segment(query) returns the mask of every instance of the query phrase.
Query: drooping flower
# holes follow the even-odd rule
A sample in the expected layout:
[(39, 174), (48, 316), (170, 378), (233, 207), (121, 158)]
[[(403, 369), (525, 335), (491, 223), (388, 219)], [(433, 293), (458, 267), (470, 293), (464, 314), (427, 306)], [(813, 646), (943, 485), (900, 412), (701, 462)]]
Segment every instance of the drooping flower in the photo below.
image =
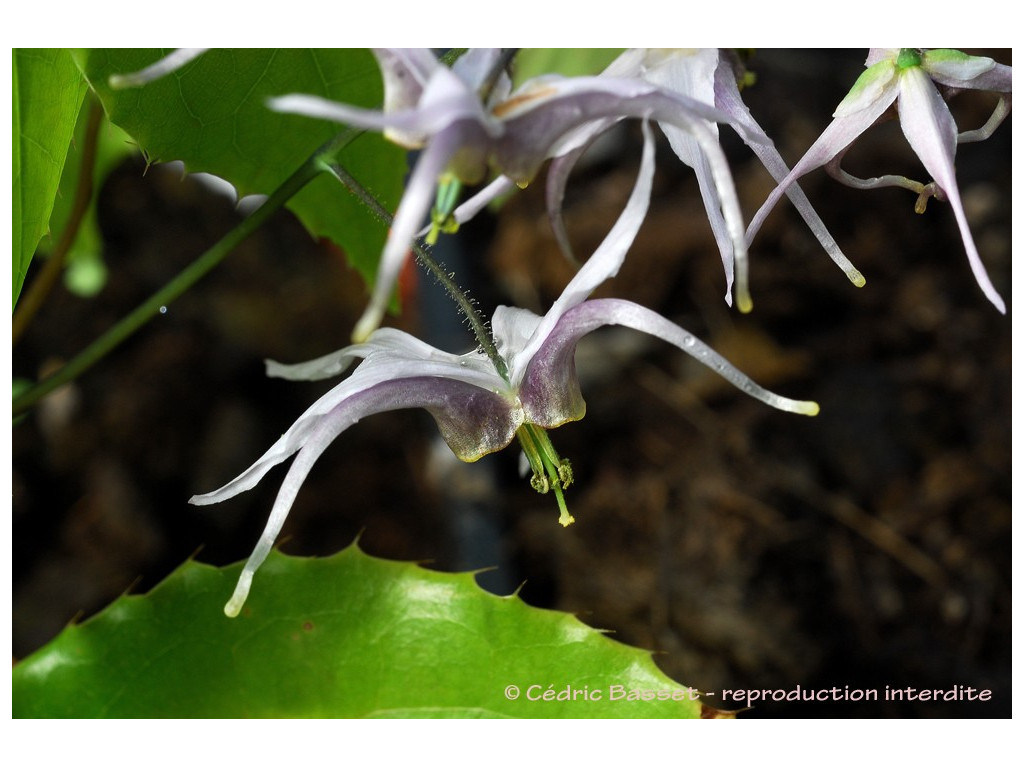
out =
[[(728, 117), (730, 123), (778, 183), (788, 176), (789, 169), (772, 142), (743, 103), (737, 79), (737, 62), (734, 56), (724, 50), (712, 49), (630, 49), (619, 56), (601, 76), (638, 78), (712, 106)], [(722, 257), (726, 275), (726, 301), (730, 303), (735, 274), (738, 302), (747, 301), (747, 266), (742, 252), (737, 259), (733, 245), (737, 238), (722, 214), (723, 202), (713, 181), (704, 147), (692, 139), (692, 134), (665, 122), (661, 127), (679, 159), (695, 170), (707, 215)], [(548, 211), (559, 243), (568, 254), (570, 249), (561, 214), (561, 207), (567, 179), (573, 167), (590, 142), (618, 120), (612, 117), (583, 127), (577, 131), (573, 147), (552, 161), (547, 178)], [(863, 286), (864, 278), (845, 256), (797, 184), (793, 183), (785, 190), (800, 214), (831, 257), (855, 285)], [(718, 139), (718, 124), (708, 120), (707, 129)]]
[[(381, 131), (405, 146), (423, 148), (394, 219), (380, 262), (370, 304), (353, 333), (354, 341), (364, 340), (380, 324), (406, 254), (434, 199), (438, 200), (432, 235), (447, 226), (454, 199), (450, 193), (456, 183), (478, 183), (491, 167), (503, 176), (453, 219), (464, 220), (502, 187), (528, 184), (546, 159), (563, 153), (579, 127), (600, 119), (649, 118), (687, 134), (700, 147), (707, 179), (712, 186), (738, 262), (744, 261), (746, 250), (742, 219), (731, 175), (711, 124), (730, 119), (715, 108), (683, 94), (636, 77), (575, 77), (545, 76), (528, 81), (513, 93), (508, 93), (508, 80), (492, 76), (500, 53), (491, 49), (471, 49), (448, 68), (426, 51), (376, 49), (375, 53), (383, 75), (386, 95), (384, 111), (366, 110), (312, 96), (290, 95), (270, 100), (274, 109)], [(741, 309), (750, 303), (741, 294)]]
[[(767, 199), (750, 223), (747, 238), (752, 238), (780, 198), (800, 176), (822, 166), (841, 183), (861, 189), (895, 186), (903, 187), (917, 193), (916, 211), (923, 212), (929, 196), (948, 200), (953, 210), (974, 276), (985, 295), (1004, 314), (1005, 304), (991, 282), (976, 248), (962, 204), (955, 174), (954, 159), (958, 143), (987, 139), (1009, 112), (1012, 88), (1012, 68), (995, 62), (990, 58), (971, 56), (950, 49), (872, 49), (865, 63), (867, 67), (835, 111), (833, 121)], [(864, 180), (854, 177), (839, 167), (845, 152), (860, 135), (886, 114), (895, 102), (904, 135), (934, 181), (925, 184), (894, 174)], [(963, 90), (991, 91), (1000, 94), (1000, 99), (991, 117), (982, 128), (960, 134), (944, 97)]]
[(643, 125), (645, 144), (638, 181), (622, 214), (607, 236), (543, 317), (519, 308), (499, 307), (491, 320), (500, 366), (479, 351), (458, 355), (439, 350), (403, 332), (388, 328), (376, 329), (366, 341), (310, 362), (288, 367), (268, 361), (267, 374), (292, 379), (319, 379), (342, 374), (354, 360), (362, 359), (351, 375), (312, 405), (260, 459), (221, 489), (191, 498), (191, 504), (215, 504), (254, 487), (271, 468), (295, 455), (257, 546), (247, 562), (225, 611), (230, 617), (238, 614), (247, 596), (254, 574), (268, 554), (312, 465), (331, 442), (362, 417), (395, 409), (423, 408), (433, 416), (445, 441), (460, 460), (473, 461), (499, 450), (518, 438), (533, 472), (532, 485), (541, 492), (554, 491), (560, 510), (560, 524), (572, 524), (562, 492), (572, 481), (571, 466), (556, 453), (545, 431), (584, 417), (585, 407), (574, 363), (576, 344), (583, 336), (605, 325), (619, 325), (654, 335), (688, 353), (750, 395), (776, 408), (811, 416), (818, 412), (817, 403), (787, 399), (760, 387), (687, 331), (645, 307), (619, 299), (586, 300), (595, 287), (618, 271), (647, 211), (654, 168), (653, 144), (646, 120)]

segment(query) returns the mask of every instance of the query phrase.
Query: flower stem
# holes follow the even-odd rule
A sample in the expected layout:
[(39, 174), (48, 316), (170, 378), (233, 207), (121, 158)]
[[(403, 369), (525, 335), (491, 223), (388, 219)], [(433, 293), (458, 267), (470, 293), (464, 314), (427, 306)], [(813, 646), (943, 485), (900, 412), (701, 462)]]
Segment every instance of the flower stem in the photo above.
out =
[[(496, 346), (485, 322), (475, 305), (453, 280), (453, 273), (449, 273), (431, 255), (424, 247), (414, 241), (411, 246), (417, 262), (437, 280), (456, 303), (467, 319), (478, 343), (503, 379), (508, 380), (508, 372), (505, 362), (498, 353)], [(327, 167), (336, 178), (343, 184), (381, 220), (389, 226), (394, 217), (380, 202), (373, 193), (368, 190), (345, 169), (336, 163), (327, 163)]]
[(324, 162), (334, 162), (335, 155), (363, 131), (348, 128), (315, 151), (292, 175), (281, 184), (260, 207), (147, 300), (107, 331), (55, 373), (13, 399), (13, 415), (17, 416), (30, 408), (43, 397), (62, 385), (72, 381), (101, 359), (136, 331), (215, 267), (237, 246), (251, 235), (273, 214), (280, 209), (296, 194), (324, 170)]

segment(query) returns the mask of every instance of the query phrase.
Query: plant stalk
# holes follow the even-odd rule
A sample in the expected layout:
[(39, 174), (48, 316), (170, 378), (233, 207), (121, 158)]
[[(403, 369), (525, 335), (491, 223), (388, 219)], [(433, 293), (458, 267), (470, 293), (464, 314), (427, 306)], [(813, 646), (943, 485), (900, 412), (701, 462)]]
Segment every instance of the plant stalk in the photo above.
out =
[[(415, 241), (410, 245), (417, 262), (437, 280), (456, 303), (467, 319), (480, 347), (487, 355), (501, 377), (508, 382), (508, 371), (505, 362), (498, 352), (491, 334), (484, 319), (475, 305), (453, 280), (453, 275), (445, 270), (430, 254), (424, 247)], [(394, 217), (380, 202), (380, 201), (345, 169), (336, 163), (327, 163), (330, 172), (372, 211), (381, 221), (390, 226)]]
[(82, 151), (78, 182), (70, 214), (63, 230), (43, 268), (19, 302), (12, 319), (12, 345), (17, 343), (24, 333), (52, 290), (63, 270), (67, 254), (74, 243), (92, 198), (94, 182), (93, 177), (99, 131), (103, 116), (102, 106), (93, 98), (89, 111)]
[(120, 344), (221, 262), (231, 251), (256, 231), (269, 217), (280, 209), (296, 194), (325, 169), (325, 163), (334, 161), (335, 155), (363, 131), (348, 128), (315, 151), (294, 173), (277, 188), (263, 204), (169, 282), (51, 376), (38, 383), (13, 400), (13, 417), (23, 413), (52, 391), (78, 377)]

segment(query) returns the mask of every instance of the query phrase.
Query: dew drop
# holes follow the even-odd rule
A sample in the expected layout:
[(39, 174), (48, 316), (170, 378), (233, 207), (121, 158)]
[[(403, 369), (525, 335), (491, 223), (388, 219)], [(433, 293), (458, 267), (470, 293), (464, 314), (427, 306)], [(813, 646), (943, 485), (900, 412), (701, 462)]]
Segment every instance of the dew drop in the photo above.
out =
[(166, 314), (168, 310), (166, 306), (161, 306), (159, 309), (160, 314)]
[(690, 335), (686, 335), (683, 339), (683, 345), (687, 347), (691, 347), (694, 345), (695, 341), (694, 337)]

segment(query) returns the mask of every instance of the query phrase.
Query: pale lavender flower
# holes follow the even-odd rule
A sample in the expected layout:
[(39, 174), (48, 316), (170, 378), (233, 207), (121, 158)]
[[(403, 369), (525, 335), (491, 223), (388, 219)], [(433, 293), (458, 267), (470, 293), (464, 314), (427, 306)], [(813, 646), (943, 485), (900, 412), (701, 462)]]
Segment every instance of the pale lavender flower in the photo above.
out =
[[(929, 196), (948, 200), (953, 210), (974, 276), (985, 295), (1004, 314), (1005, 304), (991, 282), (976, 248), (962, 204), (955, 174), (954, 159), (958, 143), (987, 139), (1009, 112), (1012, 88), (1012, 69), (988, 58), (971, 56), (949, 49), (872, 49), (865, 63), (867, 68), (835, 111), (833, 121), (763, 204), (748, 228), (748, 239), (754, 236), (768, 214), (781, 197), (800, 176), (822, 166), (840, 182), (862, 189), (890, 186), (904, 187), (919, 194), (915, 209), (922, 213)], [(844, 154), (859, 136), (887, 113), (894, 102), (905, 137), (934, 181), (925, 184), (894, 174), (864, 180), (852, 176), (839, 167)], [(979, 90), (1000, 93), (1000, 99), (991, 117), (981, 129), (959, 133), (944, 97), (963, 90)]]
[(366, 341), (307, 363), (291, 366), (268, 362), (267, 374), (292, 379), (319, 379), (341, 374), (354, 360), (362, 359), (350, 376), (312, 405), (261, 458), (223, 488), (191, 498), (191, 504), (215, 504), (254, 487), (272, 467), (295, 455), (275, 502), (263, 534), (243, 571), (224, 613), (236, 617), (248, 594), (254, 573), (266, 558), (312, 465), (331, 442), (363, 417), (396, 409), (423, 408), (433, 416), (445, 441), (459, 459), (470, 462), (503, 448), (518, 437), (533, 473), (532, 485), (542, 493), (553, 489), (559, 504), (561, 525), (572, 523), (561, 492), (572, 480), (571, 467), (553, 449), (545, 431), (584, 417), (585, 407), (574, 363), (576, 344), (583, 336), (605, 325), (620, 325), (659, 337), (689, 354), (750, 395), (776, 408), (810, 416), (819, 412), (817, 403), (787, 399), (760, 387), (687, 331), (649, 309), (628, 301), (614, 299), (586, 300), (595, 286), (617, 273), (646, 213), (654, 170), (653, 145), (647, 123), (643, 122), (645, 145), (638, 181), (621, 216), (602, 243), (542, 318), (524, 309), (499, 307), (491, 322), (504, 373), (481, 351), (455, 355), (435, 348), (403, 332), (388, 328), (376, 329)]
[[(743, 103), (738, 84), (735, 58), (727, 52), (713, 49), (629, 49), (608, 66), (601, 76), (637, 78), (714, 107), (729, 118), (729, 122), (778, 183), (787, 177), (789, 169), (774, 145)], [(710, 224), (721, 254), (726, 276), (726, 300), (730, 305), (735, 274), (737, 302), (741, 311), (750, 310), (745, 253), (735, 253), (734, 245), (742, 231), (742, 221), (730, 221), (722, 214), (726, 209), (713, 181), (705, 148), (693, 139), (693, 134), (664, 122), (661, 126), (678, 158), (695, 171)], [(548, 175), (548, 211), (560, 245), (567, 254), (570, 249), (561, 214), (562, 199), (569, 173), (590, 142), (618, 120), (609, 118), (581, 128), (575, 136), (575, 146), (552, 162)], [(798, 185), (792, 184), (786, 191), (800, 214), (831, 257), (855, 285), (862, 286), (865, 280), (844, 255)], [(707, 128), (718, 139), (718, 124), (708, 121)]]
[(728, 118), (707, 104), (635, 77), (542, 77), (531, 80), (509, 95), (507, 80), (499, 78), (484, 102), (480, 93), (499, 57), (497, 50), (471, 49), (449, 69), (425, 51), (375, 50), (385, 83), (385, 110), (366, 110), (312, 96), (288, 95), (270, 101), (273, 109), (379, 130), (406, 146), (423, 148), (394, 219), (380, 262), (370, 305), (357, 325), (352, 338), (363, 341), (379, 325), (411, 243), (430, 208), (439, 181), (443, 185), (453, 179), (472, 184), (482, 180), (490, 167), (504, 175), (468, 206), (460, 209), (455, 218), (463, 220), (503, 187), (528, 184), (546, 158), (564, 153), (577, 128), (602, 118), (650, 118), (689, 134), (701, 149), (708, 177), (713, 185), (739, 261), (745, 256), (746, 246), (737, 196), (725, 158), (709, 124)]

